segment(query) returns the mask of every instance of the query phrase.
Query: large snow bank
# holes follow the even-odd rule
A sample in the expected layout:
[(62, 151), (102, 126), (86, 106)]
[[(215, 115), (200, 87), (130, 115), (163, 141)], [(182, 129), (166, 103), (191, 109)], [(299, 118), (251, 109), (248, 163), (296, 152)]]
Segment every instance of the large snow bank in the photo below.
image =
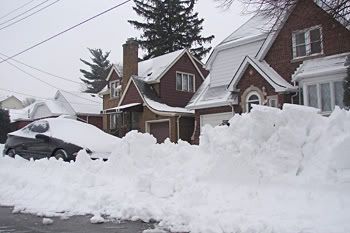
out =
[(231, 232), (250, 233), (350, 233), (350, 112), (336, 109), (329, 118), (318, 115), (315, 109), (299, 106), (285, 105), (284, 110), (255, 106), (250, 114), (236, 115), (230, 121), (230, 126), (206, 127), (199, 146), (192, 146), (184, 142), (156, 144), (156, 140), (151, 135), (132, 132), (121, 140), (121, 146), (114, 151), (108, 162), (93, 161), (81, 150), (75, 163), (65, 163), (54, 159), (34, 161), (28, 161), (17, 157), (13, 159), (6, 157), (0, 159), (0, 205), (15, 205), (15, 211), (25, 211), (48, 216), (58, 215), (91, 214), (95, 216), (108, 215), (115, 218), (148, 220), (153, 219), (160, 221), (160, 226), (179, 232), (183, 231), (217, 233)]

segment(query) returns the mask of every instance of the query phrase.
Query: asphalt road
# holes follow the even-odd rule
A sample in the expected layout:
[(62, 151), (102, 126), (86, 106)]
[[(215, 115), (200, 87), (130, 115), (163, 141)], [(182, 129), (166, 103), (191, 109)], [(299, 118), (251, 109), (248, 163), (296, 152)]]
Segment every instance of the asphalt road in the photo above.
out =
[(43, 225), (43, 218), (29, 214), (12, 214), (12, 207), (0, 207), (0, 233), (70, 233), (141, 233), (147, 229), (154, 229), (153, 224), (149, 223), (137, 222), (109, 222), (101, 224), (91, 224), (90, 221), (91, 216), (73, 216), (68, 219), (64, 220), (56, 217), (52, 218), (53, 222), (51, 225)]

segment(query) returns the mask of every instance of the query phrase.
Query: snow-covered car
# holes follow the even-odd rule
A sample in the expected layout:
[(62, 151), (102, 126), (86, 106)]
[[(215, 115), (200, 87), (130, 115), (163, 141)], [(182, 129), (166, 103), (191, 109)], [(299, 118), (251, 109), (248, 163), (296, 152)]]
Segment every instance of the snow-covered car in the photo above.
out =
[(4, 149), (3, 153), (9, 156), (13, 157), (17, 154), (27, 159), (32, 158), (36, 159), (53, 157), (60, 158), (66, 161), (74, 160), (77, 154), (81, 149), (85, 149), (92, 158), (100, 158), (107, 159), (113, 149), (118, 143), (120, 139), (106, 133), (94, 126), (76, 120), (64, 118), (50, 118), (36, 121), (19, 130), (9, 133)]

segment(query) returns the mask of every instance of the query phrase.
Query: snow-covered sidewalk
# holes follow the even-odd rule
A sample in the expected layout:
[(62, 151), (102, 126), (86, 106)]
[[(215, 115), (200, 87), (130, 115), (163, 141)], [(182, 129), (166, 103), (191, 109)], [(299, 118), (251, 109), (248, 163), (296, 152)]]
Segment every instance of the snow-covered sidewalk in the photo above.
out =
[(90, 160), (88, 156), (81, 150), (75, 163), (65, 163), (54, 159), (34, 161), (28, 161), (18, 157), (14, 159), (6, 157), (0, 158), (0, 205), (14, 205), (14, 211), (24, 211), (46, 216), (83, 214), (106, 215), (114, 218), (129, 219), (156, 220), (160, 222), (160, 226), (180, 232), (184, 231), (214, 233), (234, 232), (247, 233), (350, 233), (350, 112), (337, 109), (329, 118), (318, 115), (315, 109), (299, 106), (285, 105), (284, 110), (255, 106), (251, 114), (236, 115), (230, 122), (230, 127), (224, 126), (213, 128), (207, 127), (202, 137), (200, 146), (193, 146), (184, 142), (157, 144), (155, 139), (149, 135), (132, 132), (122, 139), (121, 148), (116, 148), (108, 162)]

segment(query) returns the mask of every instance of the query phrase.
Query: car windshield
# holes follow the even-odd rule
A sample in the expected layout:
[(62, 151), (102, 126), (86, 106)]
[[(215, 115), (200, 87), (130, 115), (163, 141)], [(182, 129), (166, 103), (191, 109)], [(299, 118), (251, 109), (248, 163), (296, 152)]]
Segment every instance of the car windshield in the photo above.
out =
[(44, 133), (48, 131), (49, 127), (49, 125), (47, 121), (37, 121), (28, 125), (27, 127), (23, 128), (23, 132), (24, 131), (28, 133)]

